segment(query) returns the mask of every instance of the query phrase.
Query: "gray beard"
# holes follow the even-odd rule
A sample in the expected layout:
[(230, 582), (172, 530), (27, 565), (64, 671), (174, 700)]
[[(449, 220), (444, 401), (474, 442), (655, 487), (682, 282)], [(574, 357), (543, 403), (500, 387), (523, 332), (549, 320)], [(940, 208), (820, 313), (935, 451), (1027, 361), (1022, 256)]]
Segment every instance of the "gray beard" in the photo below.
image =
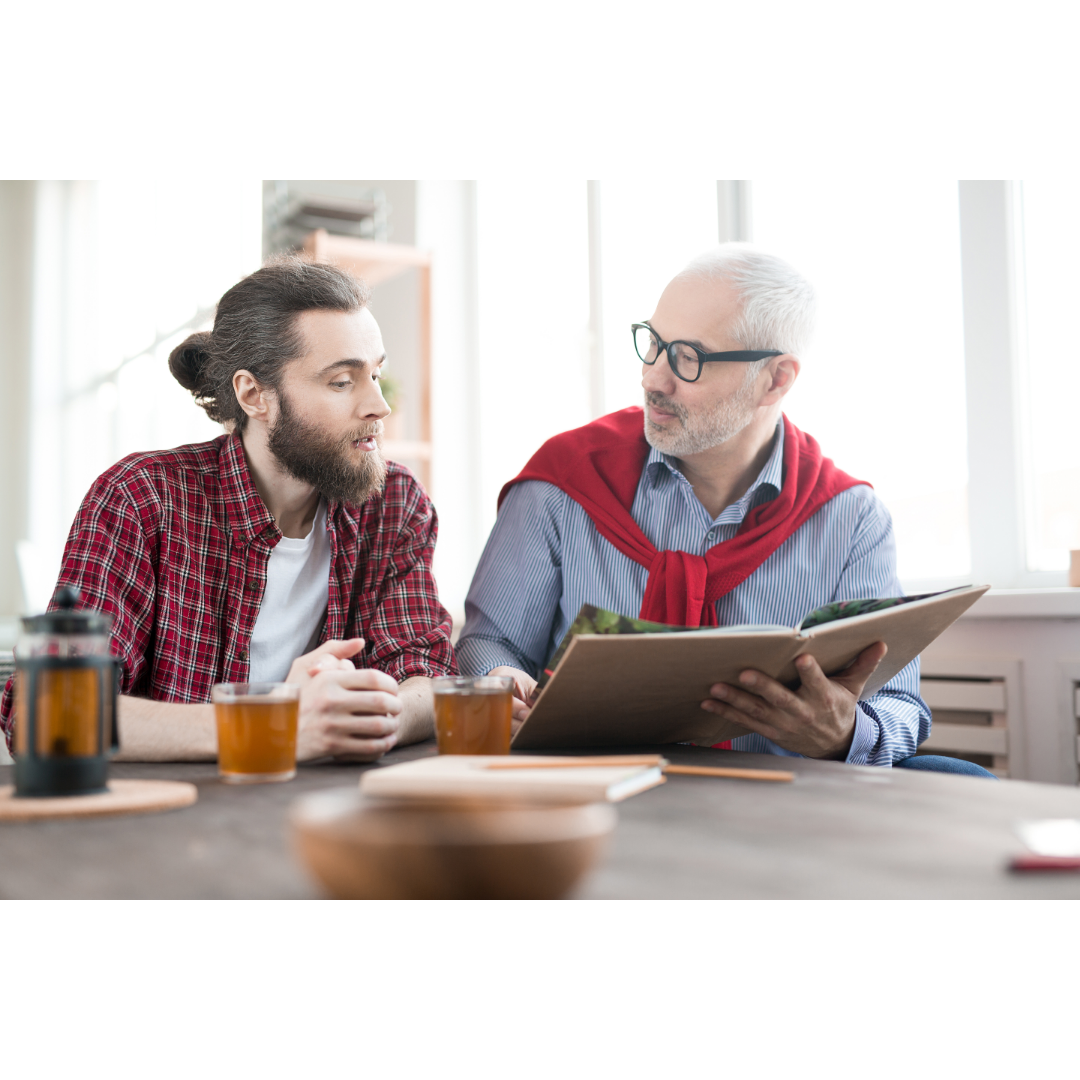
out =
[(675, 414), (680, 424), (679, 430), (667, 430), (650, 422), (646, 411), (644, 426), (645, 436), (650, 445), (661, 452), (677, 458), (682, 458), (705, 451), (728, 441), (747, 427), (754, 417), (753, 395), (754, 379), (747, 381), (735, 394), (716, 403), (711, 409), (692, 416), (684, 406), (653, 392), (645, 392), (646, 409), (652, 405)]
[(380, 449), (366, 453), (358, 464), (350, 456), (350, 443), (360, 437), (381, 434), (381, 423), (367, 424), (344, 439), (335, 439), (318, 429), (305, 424), (292, 410), (283, 394), (279, 394), (279, 415), (268, 435), (268, 446), (280, 464), (290, 475), (313, 487), (330, 502), (338, 502), (358, 507), (383, 488), (387, 467), (381, 453), (381, 439), (377, 439)]

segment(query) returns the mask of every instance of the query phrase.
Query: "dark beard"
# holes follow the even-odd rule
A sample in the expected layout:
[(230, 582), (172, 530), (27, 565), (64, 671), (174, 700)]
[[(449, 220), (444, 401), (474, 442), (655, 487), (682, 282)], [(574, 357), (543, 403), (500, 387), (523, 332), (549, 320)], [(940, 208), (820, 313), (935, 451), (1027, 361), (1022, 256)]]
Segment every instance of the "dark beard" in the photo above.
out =
[[(336, 439), (315, 427), (308, 426), (294, 413), (283, 393), (279, 393), (279, 414), (268, 434), (268, 446), (282, 467), (295, 478), (312, 486), (330, 502), (338, 502), (361, 507), (372, 495), (382, 491), (387, 467), (381, 453), (381, 423), (377, 422), (359, 426), (355, 432), (342, 439)], [(364, 454), (358, 464), (350, 457), (352, 441), (376, 435), (379, 449)]]

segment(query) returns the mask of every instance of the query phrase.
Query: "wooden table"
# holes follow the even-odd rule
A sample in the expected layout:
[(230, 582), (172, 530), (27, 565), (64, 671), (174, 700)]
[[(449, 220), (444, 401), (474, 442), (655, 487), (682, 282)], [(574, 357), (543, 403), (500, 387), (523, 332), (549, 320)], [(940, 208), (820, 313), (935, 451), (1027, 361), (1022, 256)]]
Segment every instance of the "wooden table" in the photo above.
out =
[[(673, 762), (792, 768), (798, 776), (789, 784), (681, 776), (618, 805), (619, 823), (604, 861), (578, 891), (582, 898), (1080, 898), (1080, 873), (1013, 874), (1006, 868), (1009, 856), (1023, 850), (1011, 828), (1018, 819), (1080, 816), (1080, 790), (1063, 786), (886, 770), (683, 747), (661, 748)], [(189, 809), (146, 816), (0, 825), (0, 898), (305, 898), (319, 894), (290, 853), (284, 819), (289, 805), (300, 793), (356, 783), (364, 766), (302, 765), (296, 781), (240, 788), (219, 783), (214, 764), (118, 764), (113, 776), (183, 779), (199, 786), (199, 802)], [(432, 743), (395, 751), (384, 760), (389, 764), (435, 752)], [(11, 767), (1, 767), (0, 783), (12, 783)]]

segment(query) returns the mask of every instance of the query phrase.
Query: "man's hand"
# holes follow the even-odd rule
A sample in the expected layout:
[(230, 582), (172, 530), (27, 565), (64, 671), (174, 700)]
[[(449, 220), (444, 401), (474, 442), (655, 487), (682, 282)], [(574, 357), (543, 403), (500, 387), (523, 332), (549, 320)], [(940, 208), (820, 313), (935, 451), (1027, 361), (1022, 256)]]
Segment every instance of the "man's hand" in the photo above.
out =
[(512, 713), (512, 730), (514, 734), (530, 713), (531, 709), (527, 702), (537, 684), (536, 680), (523, 671), (509, 666), (498, 666), (487, 673), (491, 676), (510, 676), (514, 682)]
[(702, 703), (702, 708), (764, 736), (783, 748), (813, 758), (845, 759), (850, 749), (855, 727), (857, 702), (865, 684), (885, 656), (887, 648), (882, 641), (864, 650), (848, 668), (828, 679), (814, 657), (802, 656), (795, 661), (802, 685), (794, 692), (758, 671), (749, 670), (739, 673), (739, 688), (720, 682), (710, 688), (711, 698)]
[(403, 706), (399, 698), (397, 682), (385, 673), (370, 669), (357, 669), (349, 660), (363, 649), (363, 639), (329, 641), (294, 661), (286, 681), (301, 686), (297, 756), (300, 761), (331, 755), (353, 761), (373, 761), (393, 747), (397, 740)]

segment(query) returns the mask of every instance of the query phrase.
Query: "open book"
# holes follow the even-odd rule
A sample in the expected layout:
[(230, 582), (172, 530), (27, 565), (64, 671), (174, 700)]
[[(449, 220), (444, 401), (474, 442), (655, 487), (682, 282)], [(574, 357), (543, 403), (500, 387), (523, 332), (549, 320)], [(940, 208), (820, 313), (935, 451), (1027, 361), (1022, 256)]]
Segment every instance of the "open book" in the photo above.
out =
[(799, 682), (794, 660), (805, 653), (815, 657), (829, 676), (843, 670), (869, 645), (884, 640), (889, 652), (866, 685), (862, 697), (871, 697), (987, 591), (990, 586), (968, 586), (929, 595), (831, 603), (808, 614), (797, 627), (747, 625), (688, 629), (632, 619), (584, 605), (539, 680), (531, 714), (513, 738), (514, 749), (531, 749), (694, 742), (707, 745), (746, 734), (746, 730), (699, 708), (716, 681), (738, 685), (738, 673), (752, 667), (794, 688)]

